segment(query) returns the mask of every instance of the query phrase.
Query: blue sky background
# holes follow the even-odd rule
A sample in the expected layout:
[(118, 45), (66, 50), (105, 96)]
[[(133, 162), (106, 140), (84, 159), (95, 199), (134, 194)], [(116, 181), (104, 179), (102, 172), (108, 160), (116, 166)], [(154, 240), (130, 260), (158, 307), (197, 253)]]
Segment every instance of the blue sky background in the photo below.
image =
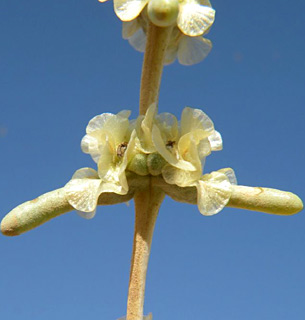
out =
[[(113, 11), (112, 2), (101, 4), (94, 0), (30, 0), (26, 1), (6, 0), (0, 2), (0, 170), (1, 218), (18, 204), (64, 185), (78, 167), (95, 166), (90, 157), (80, 151), (80, 143), (88, 121), (97, 114), (131, 109), (133, 118), (137, 117), (140, 73), (143, 55), (133, 50), (121, 36), (121, 23)], [(294, 192), (304, 199), (305, 75), (304, 2), (299, 0), (289, 3), (283, 0), (230, 1), (219, 0), (212, 3), (217, 12), (216, 21), (209, 35), (214, 47), (208, 58), (197, 66), (185, 67), (176, 63), (165, 68), (160, 95), (159, 110), (173, 113), (179, 117), (184, 106), (199, 107), (211, 117), (224, 140), (224, 150), (207, 158), (206, 172), (225, 167), (234, 167), (240, 185), (273, 187)], [(305, 214), (283, 217), (227, 208), (211, 218), (201, 216), (196, 206), (176, 203), (168, 198), (163, 203), (156, 226), (147, 278), (145, 313), (152, 312), (155, 320), (202, 320), (255, 320), (300, 320), (305, 318), (304, 294), (305, 290)], [(19, 237), (0, 239), (0, 309), (2, 318), (11, 320), (98, 319), (113, 320), (125, 315), (133, 231), (133, 202), (128, 206), (99, 207), (96, 218), (87, 222), (71, 212)]]

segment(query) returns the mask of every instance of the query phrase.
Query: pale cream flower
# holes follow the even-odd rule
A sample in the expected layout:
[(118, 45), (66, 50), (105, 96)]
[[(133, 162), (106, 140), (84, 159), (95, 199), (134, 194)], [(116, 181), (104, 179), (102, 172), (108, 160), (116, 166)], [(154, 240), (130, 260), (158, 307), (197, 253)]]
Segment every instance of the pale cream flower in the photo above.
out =
[(216, 171), (209, 174), (202, 175), (205, 158), (213, 151), (217, 151), (222, 149), (222, 141), (221, 136), (214, 128), (213, 122), (205, 113), (198, 109), (194, 109), (187, 107), (183, 110), (180, 123), (177, 120), (172, 114), (164, 113), (157, 115), (155, 105), (151, 105), (144, 118), (141, 119), (141, 128), (145, 128), (142, 133), (146, 132), (150, 133), (145, 137), (140, 140), (154, 152), (165, 160), (162, 164), (162, 168), (157, 172), (161, 173), (165, 181), (169, 184), (174, 184), (180, 187), (190, 187), (195, 186), (197, 189), (197, 204), (200, 212), (204, 215), (212, 215), (218, 213), (229, 201), (232, 191), (231, 185), (236, 183), (235, 175), (233, 170), (229, 168)]
[(193, 185), (197, 187), (197, 205), (199, 210), (201, 214), (209, 216), (217, 213), (221, 211), (227, 204), (231, 196), (232, 192), (232, 185), (236, 185), (237, 181), (233, 169), (229, 168), (225, 168), (211, 173), (203, 175), (200, 180), (196, 181)]
[(151, 21), (155, 24), (162, 27), (168, 26), (176, 24), (183, 33), (189, 36), (197, 36), (201, 35), (213, 24), (215, 17), (215, 10), (212, 8), (209, 0), (114, 0), (114, 9), (118, 17), (123, 21), (131, 21), (137, 18), (146, 6), (147, 4), (148, 15)]
[[(215, 10), (212, 8), (209, 0), (114, 0), (114, 8), (117, 15), (123, 21), (123, 38), (128, 39), (130, 44), (138, 51), (145, 52), (146, 33), (149, 20), (158, 26), (164, 27), (169, 26), (173, 27), (166, 53), (164, 64), (170, 64), (177, 58), (182, 65), (192, 65), (200, 62), (208, 55), (212, 48), (212, 44), (210, 40), (202, 37), (202, 35), (207, 34), (215, 19)], [(103, 0), (98, 0), (101, 2), (106, 2)]]
[(93, 217), (99, 195), (104, 192), (112, 192), (117, 194), (124, 195), (128, 193), (128, 185), (125, 173), (128, 162), (132, 157), (134, 153), (136, 132), (132, 130), (132, 125), (128, 122), (129, 111), (122, 111), (116, 115), (109, 113), (105, 113), (95, 117), (90, 121), (86, 129), (87, 135), (82, 139), (81, 146), (83, 152), (89, 153), (98, 165), (98, 171), (89, 168), (85, 168), (77, 170), (70, 181), (65, 185), (66, 196), (70, 204), (78, 211), (88, 213), (83, 215), (88, 218)]
[(202, 110), (185, 107), (182, 113), (181, 120), (178, 128), (169, 135), (167, 130), (163, 129), (172, 125), (168, 121), (168, 116), (162, 121), (153, 126), (152, 131), (152, 141), (157, 151), (168, 163), (162, 170), (162, 174), (165, 180), (169, 183), (173, 183), (173, 179), (175, 179), (174, 183), (182, 187), (188, 186), (190, 182), (197, 180), (201, 177), (205, 158), (213, 151), (217, 151), (222, 149), (222, 141), (221, 136), (214, 128), (213, 122)]
[[(192, 65), (198, 63), (207, 57), (212, 48), (212, 42), (202, 36), (190, 36), (186, 35), (175, 25), (172, 30), (167, 48), (165, 53), (164, 64), (167, 65), (173, 63), (177, 58), (181, 65)], [(138, 51), (143, 52), (145, 51), (146, 39), (148, 20), (146, 11), (144, 10), (138, 18), (129, 22), (123, 22), (122, 37), (128, 40), (131, 46)], [(208, 33), (209, 29), (204, 32), (204, 35)]]

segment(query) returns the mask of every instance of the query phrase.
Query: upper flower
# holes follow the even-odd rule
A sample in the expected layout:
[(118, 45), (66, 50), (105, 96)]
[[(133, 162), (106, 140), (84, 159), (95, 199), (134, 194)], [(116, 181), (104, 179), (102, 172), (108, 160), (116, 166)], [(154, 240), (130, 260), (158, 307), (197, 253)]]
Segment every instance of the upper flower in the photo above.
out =
[[(202, 61), (209, 53), (212, 47), (210, 40), (201, 37), (208, 32), (214, 21), (215, 17), (215, 10), (211, 8), (211, 4), (209, 0), (114, 0), (114, 5), (115, 11), (119, 18), (123, 21), (123, 38), (128, 39), (131, 45), (137, 50), (143, 52), (145, 48), (146, 34), (149, 20), (156, 25), (162, 27), (171, 26), (173, 27), (166, 52), (164, 64), (170, 64), (177, 58), (182, 65), (191, 65)], [(99, 0), (101, 3), (105, 0)]]
[[(191, 36), (184, 34), (176, 25), (172, 29), (167, 47), (165, 53), (164, 64), (167, 65), (174, 62), (176, 57), (181, 65), (192, 65), (198, 63), (207, 57), (212, 48), (212, 42), (202, 36)], [(148, 25), (148, 17), (145, 9), (136, 19), (128, 22), (123, 22), (123, 27), (122, 34), (123, 38), (128, 40), (131, 45), (137, 50), (141, 52), (145, 52), (146, 36)], [(209, 29), (204, 32), (204, 36), (209, 30)]]
[[(176, 23), (181, 32), (189, 36), (197, 36), (201, 35), (213, 24), (215, 17), (215, 10), (211, 8), (210, 0), (114, 0), (114, 8), (117, 15), (122, 21), (130, 21), (136, 19), (140, 14), (146, 5), (147, 5), (149, 19), (155, 24), (163, 27), (172, 25)], [(100, 2), (104, 2), (104, 0), (99, 0)]]

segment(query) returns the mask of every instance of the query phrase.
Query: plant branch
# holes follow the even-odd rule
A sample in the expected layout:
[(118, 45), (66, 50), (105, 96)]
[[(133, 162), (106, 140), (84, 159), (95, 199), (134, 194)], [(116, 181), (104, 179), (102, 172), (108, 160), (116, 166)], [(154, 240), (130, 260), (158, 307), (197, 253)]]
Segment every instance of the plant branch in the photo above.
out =
[[(35, 199), (21, 204), (8, 213), (3, 219), (1, 223), (1, 232), (7, 236), (16, 236), (28, 231), (60, 215), (74, 210), (65, 197), (64, 188), (60, 188), (42, 195)], [(241, 209), (250, 210), (279, 215), (290, 215), (298, 213), (303, 209), (303, 204), (300, 198), (293, 193), (269, 188), (238, 186), (232, 186), (232, 194), (227, 206)], [(97, 204), (102, 205), (107, 205), (125, 202), (133, 198), (136, 190), (145, 190), (150, 180), (150, 176), (138, 176), (131, 173), (128, 177), (129, 193), (123, 196), (112, 193), (102, 193)], [(197, 204), (197, 191), (195, 187), (190, 187), (182, 188), (175, 185), (169, 185), (159, 176), (151, 178), (154, 186), (161, 189), (174, 200), (191, 204)]]
[(158, 101), (159, 92), (163, 67), (163, 62), (170, 34), (172, 30), (172, 27), (158, 27), (153, 24), (149, 22), (147, 34), (147, 38), (142, 71), (141, 81), (139, 113), (142, 115), (144, 115), (149, 106), (153, 103), (157, 103)]

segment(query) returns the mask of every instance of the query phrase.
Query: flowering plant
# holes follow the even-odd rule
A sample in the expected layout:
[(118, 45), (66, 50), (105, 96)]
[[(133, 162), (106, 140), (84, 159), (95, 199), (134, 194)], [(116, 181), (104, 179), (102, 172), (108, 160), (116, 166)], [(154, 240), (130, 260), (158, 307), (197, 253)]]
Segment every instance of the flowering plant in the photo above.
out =
[[(128, 39), (133, 48), (144, 52), (144, 59), (141, 82), (139, 114), (135, 119), (129, 120), (130, 112), (125, 110), (116, 114), (104, 113), (93, 118), (86, 127), (86, 134), (80, 143), (83, 152), (90, 155), (98, 168), (82, 168), (76, 171), (64, 187), (50, 192), (18, 206), (4, 217), (1, 224), (1, 230), (4, 235), (15, 236), (28, 231), (64, 213), (75, 210), (84, 218), (89, 219), (93, 218), (96, 212), (97, 205), (106, 205), (127, 202), (133, 199), (135, 204), (135, 228), (126, 320), (142, 320), (146, 274), (155, 222), (164, 197), (168, 196), (177, 201), (197, 205), (200, 213), (205, 216), (214, 215), (227, 206), (281, 215), (289, 215), (299, 212), (303, 207), (302, 201), (295, 195), (288, 192), (267, 188), (238, 186), (233, 168), (225, 168), (206, 174), (204, 166), (210, 153), (222, 150), (222, 136), (215, 129), (213, 122), (202, 110), (188, 107), (183, 109), (180, 121), (172, 113), (158, 113), (158, 98), (163, 66), (174, 62), (176, 58), (182, 65), (191, 65), (199, 62), (207, 56), (212, 47), (211, 42), (203, 37), (208, 33), (214, 21), (215, 11), (208, 0), (114, 0), (114, 8), (117, 15), (123, 22), (123, 38)], [(150, 314), (143, 319), (153, 319)]]

